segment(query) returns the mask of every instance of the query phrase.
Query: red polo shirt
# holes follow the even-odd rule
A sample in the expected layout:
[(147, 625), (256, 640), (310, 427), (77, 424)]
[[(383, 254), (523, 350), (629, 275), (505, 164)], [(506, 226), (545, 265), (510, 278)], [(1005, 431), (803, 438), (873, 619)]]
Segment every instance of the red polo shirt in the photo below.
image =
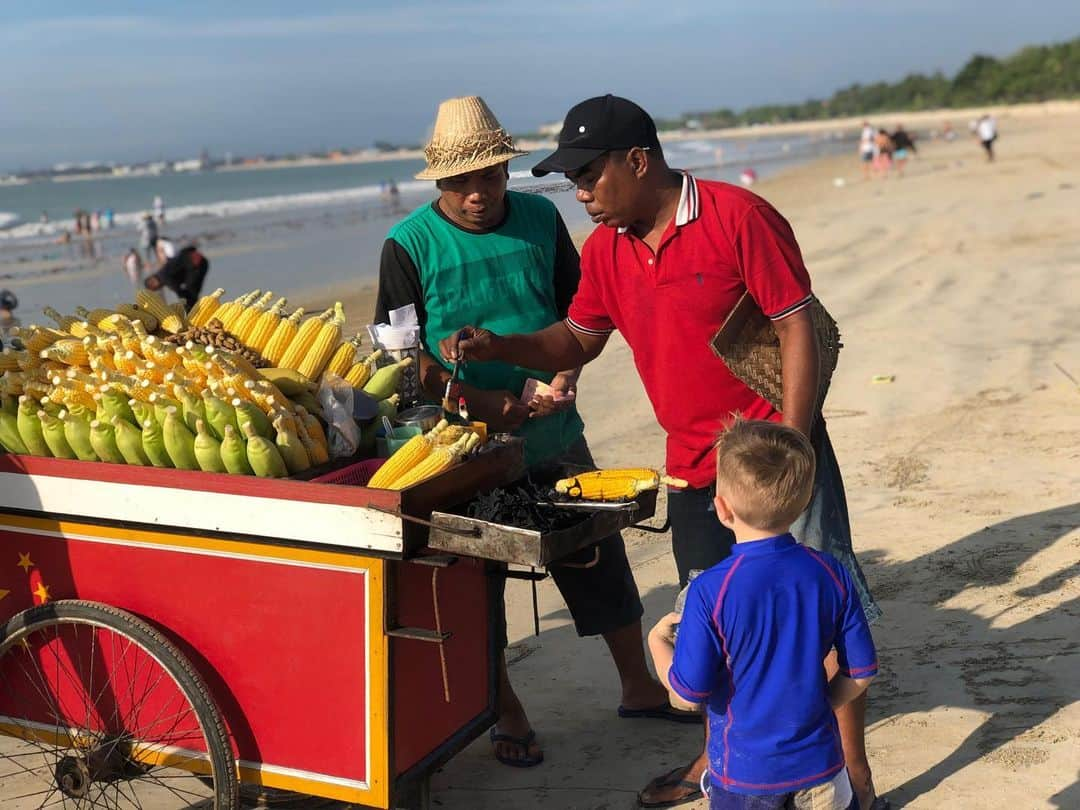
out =
[(667, 433), (667, 473), (688, 480), (692, 487), (708, 487), (715, 479), (713, 447), (725, 420), (735, 411), (751, 419), (779, 420), (780, 414), (765, 400), (736, 378), (710, 348), (710, 341), (746, 289), (766, 315), (776, 321), (807, 306), (811, 298), (810, 280), (791, 226), (769, 203), (748, 191), (725, 183), (697, 180), (686, 173), (677, 213), (663, 235), (656, 253), (629, 231), (599, 226), (584, 243), (581, 259), (582, 280), (568, 312), (567, 325), (586, 334), (608, 334), (618, 328), (630, 345), (639, 372), (659, 422)]

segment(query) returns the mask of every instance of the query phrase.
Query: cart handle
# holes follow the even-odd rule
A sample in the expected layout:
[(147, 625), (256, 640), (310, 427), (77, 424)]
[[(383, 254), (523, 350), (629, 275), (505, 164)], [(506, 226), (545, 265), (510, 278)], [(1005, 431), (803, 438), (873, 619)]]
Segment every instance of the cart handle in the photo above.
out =
[(421, 525), (429, 528), (433, 528), (447, 533), (465, 537), (481, 537), (481, 532), (478, 526), (467, 529), (457, 529), (437, 524), (427, 520), (403, 513), (398, 510), (386, 509), (372, 505), (366, 507), (385, 514), (394, 516), (400, 519)]

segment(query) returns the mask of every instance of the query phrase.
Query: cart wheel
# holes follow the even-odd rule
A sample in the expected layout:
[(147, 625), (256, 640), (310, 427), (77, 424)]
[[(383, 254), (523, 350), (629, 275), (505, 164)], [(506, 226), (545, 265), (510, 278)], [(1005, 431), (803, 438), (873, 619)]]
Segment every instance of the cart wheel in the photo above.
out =
[(159, 632), (128, 612), (97, 603), (71, 600), (45, 604), (22, 612), (0, 627), (0, 790), (3, 810), (42, 808), (178, 809), (233, 810), (239, 807), (236, 769), (228, 733), (206, 686), (181, 652)]

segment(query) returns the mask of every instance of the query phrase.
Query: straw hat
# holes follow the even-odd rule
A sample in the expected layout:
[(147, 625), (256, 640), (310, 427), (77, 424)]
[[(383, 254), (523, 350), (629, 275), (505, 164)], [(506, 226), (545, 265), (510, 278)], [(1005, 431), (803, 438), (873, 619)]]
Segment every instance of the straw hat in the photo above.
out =
[(485, 168), (528, 154), (514, 149), (512, 138), (502, 127), (483, 99), (475, 95), (443, 101), (439, 107), (431, 140), (424, 150), (428, 168), (415, 175), (416, 179), (437, 180)]

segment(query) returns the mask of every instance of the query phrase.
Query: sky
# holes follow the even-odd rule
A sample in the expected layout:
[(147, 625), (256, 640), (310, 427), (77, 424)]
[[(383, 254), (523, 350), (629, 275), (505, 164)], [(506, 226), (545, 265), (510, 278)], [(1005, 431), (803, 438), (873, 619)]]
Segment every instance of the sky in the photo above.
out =
[(1075, 0), (917, 0), (881, 4), (858, 0), (673, 0), (586, 2), (579, 0), (404, 0), (333, 2), (230, 1), (68, 2), (30, 3), (0, 0), (0, 172), (73, 161), (133, 161), (194, 156), (205, 146), (215, 155), (369, 146), (375, 141), (424, 142), (441, 98), (481, 94), (510, 132), (528, 132), (557, 120), (578, 100), (610, 91), (634, 99), (658, 118), (693, 110), (820, 98), (852, 83), (897, 79), (910, 72), (955, 71), (975, 52), (1004, 56), (1026, 45), (1062, 41), (1080, 34), (1080, 3)]

